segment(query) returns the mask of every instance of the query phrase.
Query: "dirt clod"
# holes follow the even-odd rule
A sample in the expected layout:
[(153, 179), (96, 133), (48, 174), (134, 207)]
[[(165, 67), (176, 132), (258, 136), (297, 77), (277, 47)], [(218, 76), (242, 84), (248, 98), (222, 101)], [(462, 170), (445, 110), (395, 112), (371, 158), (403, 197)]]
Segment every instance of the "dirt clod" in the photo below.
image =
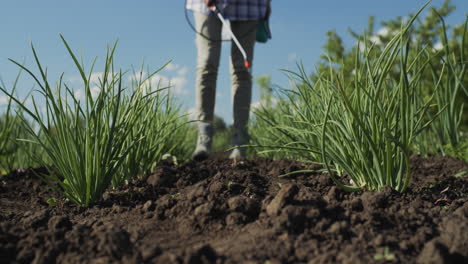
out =
[(155, 208), (154, 203), (150, 200), (148, 201), (143, 205), (142, 210), (145, 212), (153, 211)]
[(157, 168), (157, 170), (151, 175), (147, 178), (147, 182), (149, 185), (156, 186), (169, 186), (173, 184), (176, 180), (176, 179), (173, 174), (174, 174), (174, 170), (171, 168), (166, 166), (162, 166), (162, 167)]
[(465, 203), (462, 207), (458, 208), (453, 214), (444, 218), (440, 227), (441, 234), (441, 238), (451, 253), (457, 253), (468, 257), (468, 213), (468, 203)]
[(191, 264), (208, 264), (215, 263), (217, 258), (217, 255), (214, 249), (209, 245), (205, 245), (194, 248), (186, 257), (184, 263)]
[(267, 213), (271, 216), (278, 215), (281, 210), (287, 203), (291, 201), (298, 192), (299, 190), (296, 184), (288, 184), (284, 186), (283, 186), (272, 201), (269, 203), (266, 209)]
[(51, 217), (48, 223), (48, 228), (53, 232), (59, 229), (63, 229), (67, 231), (71, 229), (72, 228), (72, 224), (67, 216), (55, 216)]
[(417, 263), (424, 264), (434, 264), (453, 263), (451, 257), (451, 256), (447, 248), (441, 243), (436, 240), (433, 240), (427, 243), (426, 243), (422, 251), (418, 257), (417, 262)]

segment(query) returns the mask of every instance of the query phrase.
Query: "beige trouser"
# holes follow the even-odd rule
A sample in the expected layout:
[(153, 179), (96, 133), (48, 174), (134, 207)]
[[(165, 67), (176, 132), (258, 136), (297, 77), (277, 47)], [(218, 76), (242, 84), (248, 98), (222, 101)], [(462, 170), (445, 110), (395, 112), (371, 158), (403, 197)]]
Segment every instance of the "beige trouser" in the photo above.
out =
[[(195, 23), (197, 32), (201, 32), (204, 36), (196, 35), (196, 42), (198, 51), (196, 77), (196, 111), (198, 120), (209, 122), (213, 121), (216, 95), (216, 84), (222, 43), (221, 41), (222, 23), (215, 15), (211, 16), (196, 12), (194, 12)], [(232, 98), (233, 108), (234, 128), (238, 130), (244, 130), (247, 126), (249, 115), (251, 101), (252, 79), (251, 73), (244, 66), (244, 60), (242, 55), (236, 45), (232, 42), (230, 62), (230, 68), (232, 87)], [(238, 39), (247, 54), (248, 59), (252, 64), (254, 47), (256, 36), (256, 27), (257, 21), (231, 21), (231, 29)]]

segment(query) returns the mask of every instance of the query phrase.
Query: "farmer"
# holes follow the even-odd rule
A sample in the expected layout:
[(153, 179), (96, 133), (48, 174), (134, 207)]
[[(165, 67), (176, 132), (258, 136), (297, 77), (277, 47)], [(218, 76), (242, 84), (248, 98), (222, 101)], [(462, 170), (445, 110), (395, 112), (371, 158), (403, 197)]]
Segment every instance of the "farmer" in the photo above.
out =
[[(198, 122), (198, 135), (196, 148), (191, 158), (197, 160), (207, 159), (211, 149), (213, 134), (213, 124), (217, 75), (220, 58), (221, 46), (222, 21), (213, 13), (214, 9), (219, 10), (225, 19), (229, 20), (232, 32), (238, 39), (247, 56), (247, 61), (251, 63), (253, 59), (254, 46), (256, 39), (256, 29), (258, 21), (266, 16), (267, 10), (270, 0), (187, 0), (186, 8), (194, 12), (195, 27), (197, 32), (196, 43), (198, 55), (197, 59), (196, 82), (196, 115)], [(233, 117), (234, 121), (233, 127), (232, 146), (238, 146), (248, 143), (248, 136), (247, 127), (251, 101), (252, 77), (249, 67), (246, 63), (240, 49), (232, 42), (230, 62), (230, 68), (232, 87)], [(231, 160), (245, 156), (243, 150), (236, 148), (230, 154)]]

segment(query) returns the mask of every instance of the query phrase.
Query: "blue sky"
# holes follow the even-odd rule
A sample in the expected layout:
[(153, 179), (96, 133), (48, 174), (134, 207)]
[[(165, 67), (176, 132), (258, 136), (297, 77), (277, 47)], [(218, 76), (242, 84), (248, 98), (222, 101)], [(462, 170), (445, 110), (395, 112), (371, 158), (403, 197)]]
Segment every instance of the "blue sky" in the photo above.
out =
[[(143, 59), (150, 69), (156, 69), (167, 61), (172, 60), (172, 65), (161, 73), (159, 77), (176, 85), (175, 93), (186, 110), (194, 107), (194, 87), (196, 52), (194, 41), (194, 33), (187, 24), (184, 15), (184, 0), (163, 1), (159, 0), (85, 0), (75, 1), (53, 0), (16, 0), (14, 1), (2, 1), (0, 12), (0, 75), (7, 85), (12, 83), (19, 69), (6, 59), (11, 58), (32, 66), (32, 56), (29, 43), (33, 42), (43, 64), (48, 68), (50, 78), (53, 82), (60, 73), (65, 72), (65, 79), (78, 89), (77, 73), (59, 37), (60, 33), (64, 35), (75, 51), (83, 56), (85, 63), (89, 66), (96, 55), (102, 61), (105, 55), (106, 45), (119, 39), (116, 55), (116, 65), (124, 70), (141, 64)], [(286, 76), (278, 69), (294, 69), (296, 61), (301, 60), (307, 69), (312, 70), (322, 51), (327, 31), (335, 29), (349, 47), (354, 41), (347, 33), (348, 27), (359, 32), (366, 27), (369, 15), (376, 16), (376, 31), (380, 28), (379, 21), (406, 15), (410, 12), (415, 12), (426, 2), (418, 0), (330, 0), (324, 1), (302, 0), (273, 0), (272, 5), (273, 13), (270, 21), (274, 39), (266, 44), (257, 44), (255, 52), (253, 75), (271, 74), (273, 83), (286, 87), (288, 82)], [(216, 114), (224, 118), (228, 123), (232, 123), (228, 63), (230, 43), (226, 43), (223, 48), (217, 94)], [(468, 0), (452, 0), (458, 9), (448, 18), (448, 25), (462, 24), (468, 11)], [(20, 83), (20, 95), (24, 96), (33, 86), (32, 80), (24, 75)], [(259, 101), (257, 87), (254, 87), (253, 102)], [(431, 5), (441, 5), (444, 0), (434, 0)], [(0, 97), (0, 104), (5, 101), (4, 97)], [(96, 72), (102, 71), (98, 66)]]

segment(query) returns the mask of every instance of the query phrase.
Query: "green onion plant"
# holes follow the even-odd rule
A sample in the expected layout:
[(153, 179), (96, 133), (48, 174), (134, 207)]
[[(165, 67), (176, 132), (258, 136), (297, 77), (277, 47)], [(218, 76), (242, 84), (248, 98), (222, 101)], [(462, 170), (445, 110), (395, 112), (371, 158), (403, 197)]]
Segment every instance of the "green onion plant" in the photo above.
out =
[(447, 36), (445, 23), (443, 18), (439, 16), (443, 26), (442, 41), (444, 48), (443, 52), (444, 54), (437, 63), (444, 65), (440, 67), (432, 62), (431, 67), (434, 83), (440, 87), (435, 86), (435, 112), (440, 112), (439, 117), (433, 122), (431, 132), (436, 137), (436, 141), (439, 149), (443, 155), (447, 155), (447, 145), (453, 149), (457, 149), (461, 143), (460, 126), (465, 105), (457, 100), (464, 93), (468, 96), (468, 87), (463, 86), (466, 78), (468, 61), (464, 52), (466, 43), (468, 19), (465, 20), (464, 28), (459, 51), (454, 50), (450, 47)]
[[(0, 118), (0, 175), (6, 173), (11, 170), (13, 165), (12, 158), (16, 151), (16, 149), (13, 138), (15, 129), (18, 122), (17, 121), (16, 116), (12, 113), (13, 109), (13, 101), (9, 97), (4, 112)], [(19, 77), (18, 75), (13, 86), (12, 93), (16, 89), (16, 85)], [(6, 86), (5, 85), (2, 79), (2, 86)]]
[[(24, 144), (16, 139), (23, 138), (27, 138), (28, 134), (21, 121), (21, 116), (23, 115), (23, 111), (15, 105), (14, 101), (11, 98), (7, 97), (6, 105), (4, 109), (1, 109), (2, 115), (0, 118), (0, 170), (2, 174), (10, 172), (14, 169), (21, 168), (34, 167), (36, 164), (30, 158), (28, 154), (37, 151), (37, 148), (31, 148), (28, 144)], [(14, 81), (11, 93), (14, 93), (17, 89), (18, 84), (21, 74), (20, 70)], [(0, 78), (0, 87), (6, 87), (5, 82)]]
[[(297, 85), (286, 93), (289, 108), (283, 108), (284, 116), (290, 119), (286, 122), (271, 122), (270, 127), (282, 135), (282, 141), (290, 141), (279, 147), (282, 151), (293, 152), (320, 161), (327, 169), (333, 181), (341, 187), (350, 191), (363, 190), (380, 190), (386, 185), (402, 192), (407, 188), (410, 176), (410, 161), (411, 147), (415, 137), (433, 121), (424, 119), (433, 97), (428, 98), (423, 104), (415, 103), (420, 102), (417, 91), (423, 69), (428, 66), (431, 59), (424, 51), (412, 56), (408, 56), (413, 52), (409, 31), (418, 14), (422, 11), (426, 4), (391, 40), (377, 57), (371, 55), (375, 46), (366, 47), (356, 54), (353, 80), (348, 80), (330, 64), (328, 73), (321, 74), (313, 83), (300, 65), (298, 72), (289, 72)], [(399, 67), (399, 77), (396, 79), (390, 75), (395, 67)], [(273, 120), (273, 116), (260, 113), (259, 117), (266, 121)], [(425, 61), (420, 69), (415, 68), (419, 61)], [(343, 179), (347, 175), (351, 183), (344, 183)]]
[[(20, 106), (33, 122), (23, 119), (26, 128), (33, 138), (27, 141), (43, 148), (48, 160), (52, 161), (51, 166), (41, 157), (37, 157), (48, 169), (50, 174), (41, 176), (57, 190), (63, 192), (66, 198), (79, 205), (89, 206), (98, 201), (124, 163), (127, 156), (141, 141), (145, 136), (141, 127), (135, 131), (140, 118), (154, 101), (151, 95), (144, 94), (143, 89), (126, 90), (123, 83), (124, 72), (114, 70), (114, 54), (117, 43), (108, 48), (102, 76), (99, 80), (99, 93), (93, 95), (91, 78), (96, 60), (88, 74), (75, 55), (66, 40), (61, 36), (67, 50), (80, 74), (85, 94), (83, 99), (78, 98), (70, 87), (63, 82), (63, 73), (60, 77), (54, 90), (48, 80), (47, 72), (43, 67), (33, 46), (32, 50), (39, 73), (38, 76), (17, 61), (12, 61), (34, 78), (39, 87), (38, 91), (45, 100), (45, 111), (41, 109), (32, 96), (32, 110), (11, 93), (2, 88), (0, 89), (6, 93)], [(156, 94), (161, 91), (155, 91), (151, 94)], [(36, 124), (40, 129), (35, 129)]]
[[(299, 93), (293, 90), (281, 91), (275, 98), (275, 104), (266, 103), (253, 110), (254, 114), (249, 129), (252, 136), (252, 143), (256, 150), (258, 155), (274, 158), (291, 158), (316, 161), (320, 159), (318, 149), (315, 148), (319, 143), (319, 139), (316, 134), (310, 130), (310, 126), (317, 126), (317, 119), (322, 115), (314, 115), (313, 112), (318, 111), (318, 108), (309, 108), (310, 112), (306, 113), (302, 111), (306, 106)], [(309, 105), (315, 105), (315, 102), (309, 101)], [(298, 79), (291, 75), (291, 79)], [(318, 98), (308, 98), (314, 100)], [(302, 115), (307, 113), (307, 117)], [(310, 150), (316, 149), (315, 152)]]
[[(332, 179), (340, 186), (348, 190), (357, 190), (362, 189), (379, 190), (386, 185), (402, 192), (407, 188), (410, 177), (410, 158), (412, 142), (419, 133), (430, 124), (431, 120), (424, 123), (423, 119), (428, 109), (431, 98), (422, 105), (416, 104), (420, 99), (417, 92), (423, 70), (430, 60), (421, 53), (414, 56), (412, 61), (408, 61), (411, 51), (411, 40), (408, 31), (416, 16), (387, 44), (378, 58), (372, 59), (365, 54), (361, 58), (359, 51), (356, 60), (356, 69), (354, 81), (350, 88), (343, 87), (344, 80), (338, 76), (330, 81), (335, 94), (327, 100), (325, 118), (322, 129), (322, 136), (321, 149), (323, 161), (327, 167), (330, 163), (340, 176), (347, 174), (352, 181), (352, 185), (342, 183), (329, 169)], [(399, 69), (400, 77), (396, 80), (388, 75), (396, 63)], [(417, 62), (425, 58), (427, 63), (419, 69), (414, 69)]]
[[(138, 74), (134, 72), (131, 87), (136, 91), (142, 90), (144, 92), (139, 95), (148, 103), (142, 105), (141, 111), (137, 118), (135, 125), (131, 130), (124, 143), (126, 146), (130, 146), (134, 143), (134, 139), (140, 135), (144, 135), (136, 146), (132, 147), (124, 159), (119, 173), (116, 173), (112, 181), (113, 186), (118, 186), (124, 184), (134, 177), (142, 178), (149, 175), (153, 171), (160, 160), (167, 154), (175, 157), (182, 158), (190, 151), (184, 148), (187, 144), (184, 139), (188, 132), (188, 119), (184, 117), (179, 106), (174, 102), (174, 98), (170, 92), (170, 87), (154, 87), (151, 81), (147, 77), (143, 77), (143, 70), (140, 70)], [(131, 100), (124, 100), (123, 105), (131, 104)], [(154, 73), (159, 72), (166, 65)]]
[[(310, 101), (306, 104), (302, 99), (297, 87), (290, 90), (274, 90), (271, 84), (269, 76), (262, 76), (257, 79), (257, 83), (260, 89), (260, 102), (258, 106), (252, 110), (254, 115), (250, 122), (249, 129), (251, 136), (251, 141), (255, 154), (272, 158), (289, 158), (318, 161), (319, 156), (319, 152), (309, 151), (319, 144), (317, 136), (312, 133), (302, 133), (310, 130), (308, 126), (316, 123), (314, 119), (320, 116), (313, 114), (306, 117), (302, 116), (302, 109), (308, 105), (314, 105), (317, 103)], [(299, 75), (293, 72), (289, 72), (292, 85), (302, 85), (302, 81)], [(310, 112), (307, 114), (320, 110), (316, 108), (309, 108)], [(303, 76), (307, 76), (303, 71)], [(304, 69), (299, 67), (300, 71)]]

